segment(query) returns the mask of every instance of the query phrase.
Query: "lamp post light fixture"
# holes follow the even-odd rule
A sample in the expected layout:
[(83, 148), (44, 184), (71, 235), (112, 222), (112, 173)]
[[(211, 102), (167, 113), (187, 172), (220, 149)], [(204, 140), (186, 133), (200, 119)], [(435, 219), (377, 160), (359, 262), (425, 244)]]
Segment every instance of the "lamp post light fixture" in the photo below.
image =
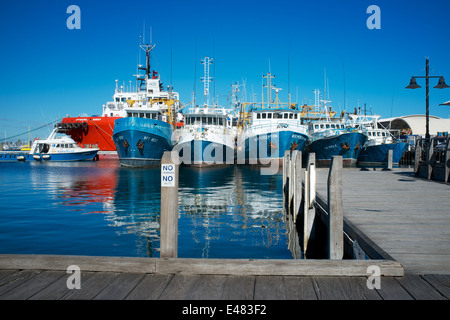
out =
[(439, 82), (438, 83), (434, 88), (440, 89), (449, 88), (450, 86), (446, 84), (443, 76), (430, 76), (429, 73), (429, 58), (426, 58), (426, 76), (414, 76), (411, 78), (410, 83), (406, 88), (409, 89), (414, 89), (421, 88), (421, 86), (417, 84), (416, 79), (417, 78), (425, 78), (426, 80), (426, 133), (425, 138), (427, 142), (428, 143), (430, 139), (429, 128), (429, 78), (439, 78)]

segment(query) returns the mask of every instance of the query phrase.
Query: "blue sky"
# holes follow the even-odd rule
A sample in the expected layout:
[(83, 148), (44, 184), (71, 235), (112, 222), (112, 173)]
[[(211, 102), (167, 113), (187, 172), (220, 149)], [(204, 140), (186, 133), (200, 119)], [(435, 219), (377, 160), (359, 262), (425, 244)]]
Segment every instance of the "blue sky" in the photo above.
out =
[[(203, 70), (199, 60), (206, 56), (214, 57), (215, 62), (210, 71), (215, 78), (210, 90), (217, 95), (220, 103), (225, 104), (233, 82), (246, 83), (241, 89), (241, 100), (252, 100), (252, 93), (261, 99), (262, 75), (270, 70), (276, 77), (272, 83), (281, 88), (280, 99), (286, 102), (290, 91), (292, 100), (301, 103), (314, 103), (314, 88), (323, 91), (326, 73), (331, 104), (338, 113), (345, 108), (350, 112), (359, 104), (385, 117), (425, 113), (425, 80), (417, 79), (422, 89), (410, 90), (404, 89), (413, 75), (425, 75), (425, 57), (430, 57), (430, 75), (443, 75), (450, 85), (450, 41), (448, 40), (450, 1), (442, 0), (415, 1), (341, 0), (296, 1), (292, 0), (226, 0), (118, 1), (50, 0), (36, 1), (2, 0), (0, 15), (0, 89), (0, 137), (11, 136), (36, 128), (66, 115), (99, 114), (104, 103), (111, 100), (117, 79), (122, 83), (134, 85), (139, 52), (139, 38), (144, 30), (147, 41), (152, 28), (152, 41), (156, 45), (151, 66), (161, 74), (164, 85), (172, 84), (185, 105), (191, 101), (195, 83), (197, 102), (203, 102), (201, 77)], [(430, 114), (450, 118), (450, 107), (438, 105), (450, 99), (450, 89), (430, 89)], [(68, 5), (77, 4), (81, 10), (81, 30), (69, 30), (66, 25)], [(371, 14), (365, 13), (369, 5), (377, 5), (381, 10), (381, 29), (368, 30), (366, 23)], [(45, 128), (32, 133), (32, 137), (48, 135), (49, 130)], [(430, 86), (437, 85), (437, 79), (431, 79)]]

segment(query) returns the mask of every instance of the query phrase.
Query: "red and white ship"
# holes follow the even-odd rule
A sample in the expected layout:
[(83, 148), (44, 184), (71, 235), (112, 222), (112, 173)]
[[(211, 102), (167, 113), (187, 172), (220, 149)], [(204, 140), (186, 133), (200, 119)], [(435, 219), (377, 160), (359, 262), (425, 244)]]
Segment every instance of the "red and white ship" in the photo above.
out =
[[(58, 129), (71, 137), (79, 145), (84, 148), (99, 148), (98, 159), (114, 158), (118, 158), (116, 149), (113, 138), (114, 123), (116, 119), (126, 117), (128, 112), (132, 111), (133, 106), (136, 102), (136, 106), (145, 99), (151, 99), (153, 103), (159, 103), (170, 98), (173, 99), (173, 93), (177, 102), (179, 98), (177, 93), (166, 91), (162, 91), (162, 88), (154, 88), (150, 86), (146, 86), (146, 81), (145, 77), (141, 75), (137, 75), (138, 84), (136, 91), (127, 90), (122, 86), (118, 87), (118, 79), (116, 82), (115, 94), (113, 96), (113, 101), (107, 102), (103, 107), (102, 116), (86, 116), (72, 117), (68, 116), (63, 118), (61, 122), (57, 124)], [(139, 65), (139, 70), (145, 70), (146, 74), (150, 74), (148, 61), (147, 66), (143, 67)], [(158, 79), (159, 75), (155, 70), (151, 74), (151, 79)], [(172, 97), (168, 96), (172, 93)]]

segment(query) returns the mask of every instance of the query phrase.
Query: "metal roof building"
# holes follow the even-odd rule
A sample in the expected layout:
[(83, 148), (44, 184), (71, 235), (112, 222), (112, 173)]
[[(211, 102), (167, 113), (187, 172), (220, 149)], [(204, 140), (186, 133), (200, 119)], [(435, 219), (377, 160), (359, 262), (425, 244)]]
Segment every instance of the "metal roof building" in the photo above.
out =
[[(392, 131), (402, 132), (407, 132), (414, 135), (425, 136), (426, 126), (426, 119), (425, 115), (407, 115), (409, 116), (396, 117), (383, 119), (379, 119), (379, 123), (383, 126), (387, 128)], [(429, 115), (429, 126), (430, 136), (436, 136), (442, 132), (450, 132), (450, 119), (446, 119)]]

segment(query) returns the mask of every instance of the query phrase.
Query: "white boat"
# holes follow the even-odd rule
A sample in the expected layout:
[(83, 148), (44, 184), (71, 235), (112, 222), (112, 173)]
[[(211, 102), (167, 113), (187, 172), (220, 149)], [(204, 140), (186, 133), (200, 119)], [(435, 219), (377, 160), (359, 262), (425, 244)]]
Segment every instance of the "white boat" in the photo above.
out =
[(47, 139), (37, 139), (33, 141), (29, 155), (31, 155), (34, 160), (39, 161), (71, 161), (94, 160), (99, 150), (98, 148), (82, 148), (72, 139), (68, 136), (59, 132), (56, 127), (49, 136)]

